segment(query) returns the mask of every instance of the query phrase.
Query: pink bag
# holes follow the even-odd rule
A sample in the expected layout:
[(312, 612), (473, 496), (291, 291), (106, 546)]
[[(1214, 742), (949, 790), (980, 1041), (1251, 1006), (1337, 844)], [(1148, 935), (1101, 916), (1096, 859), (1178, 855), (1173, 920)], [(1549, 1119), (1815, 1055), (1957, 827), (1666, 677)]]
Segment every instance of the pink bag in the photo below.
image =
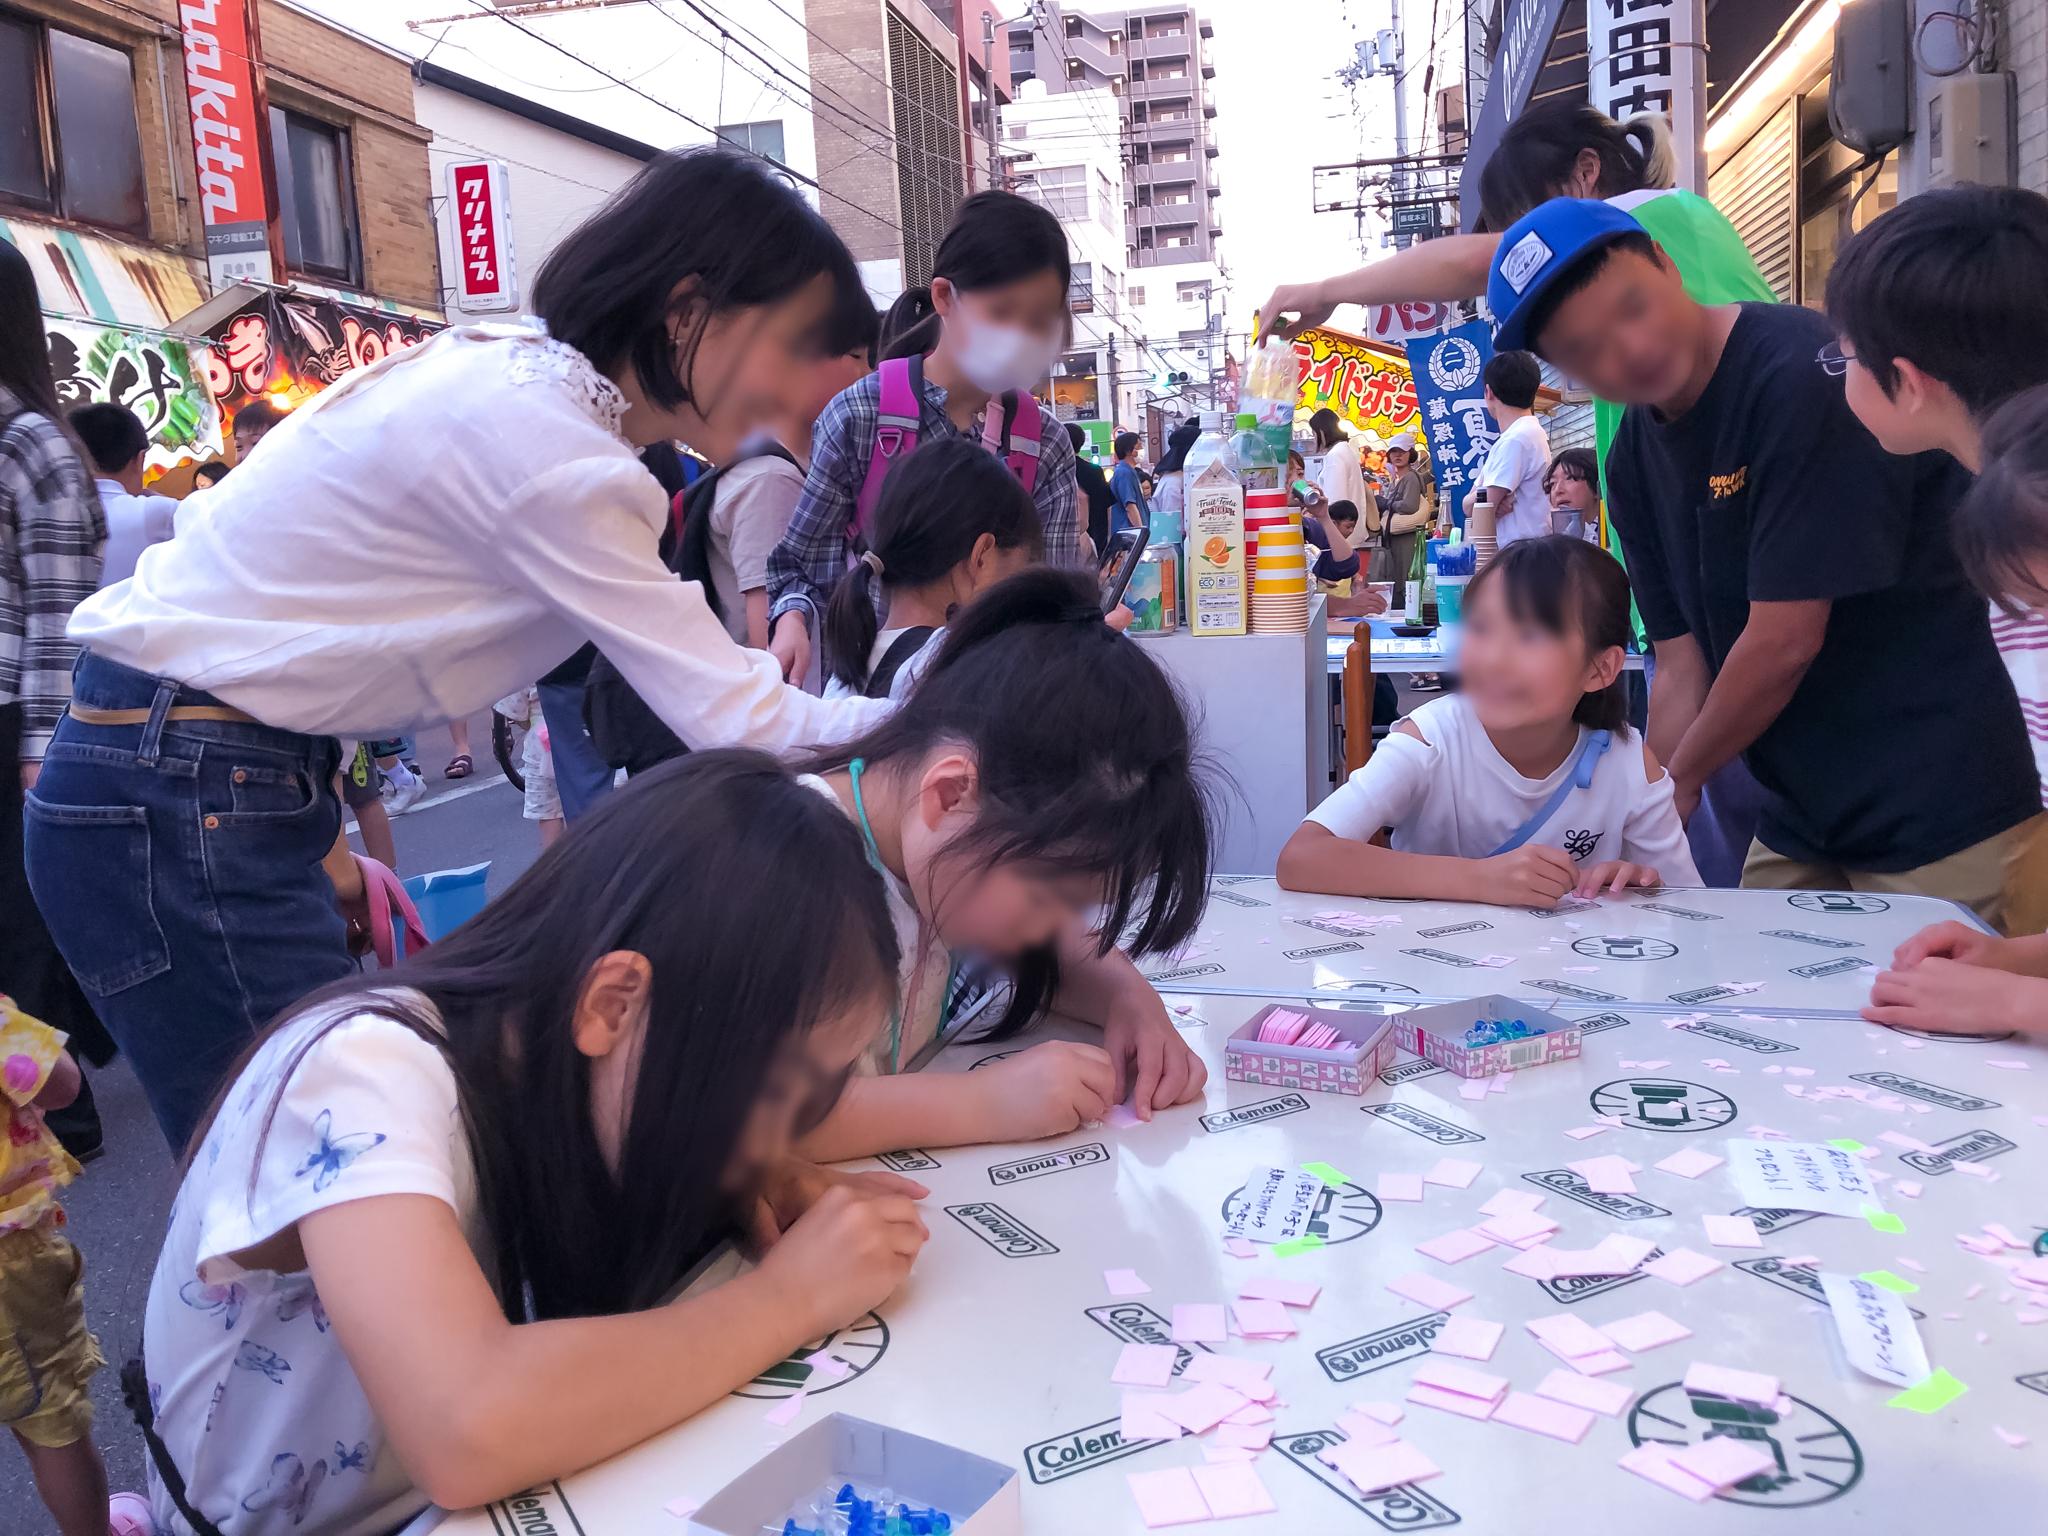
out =
[[(847, 533), (849, 566), (857, 557), (853, 545), (867, 533), (884, 479), (896, 460), (917, 447), (922, 393), (922, 357), (889, 359), (880, 364), (877, 440)], [(1029, 494), (1034, 488), (1041, 449), (1042, 418), (1035, 397), (1013, 390), (990, 402), (984, 417), (983, 443), (1003, 459)]]
[(360, 855), (353, 855), (365, 882), (370, 925), (370, 948), (382, 969), (391, 969), (400, 959), (425, 949), (430, 943), (416, 907), (395, 873), (379, 861)]

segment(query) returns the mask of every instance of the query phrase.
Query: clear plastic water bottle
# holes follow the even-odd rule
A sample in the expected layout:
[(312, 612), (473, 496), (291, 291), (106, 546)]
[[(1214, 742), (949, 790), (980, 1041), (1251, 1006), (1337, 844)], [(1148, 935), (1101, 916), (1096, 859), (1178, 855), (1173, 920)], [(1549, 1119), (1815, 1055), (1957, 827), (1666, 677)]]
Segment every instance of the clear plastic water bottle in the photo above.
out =
[(1191, 490), (1196, 481), (1212, 462), (1221, 459), (1225, 461), (1225, 467), (1235, 474), (1238, 468), (1231, 440), (1232, 434), (1225, 429), (1222, 413), (1218, 411), (1200, 412), (1200, 434), (1187, 453), (1184, 466), (1184, 485)]
[(1276, 458), (1266, 436), (1260, 431), (1257, 416), (1243, 411), (1235, 417), (1236, 432), (1231, 441), (1231, 451), (1236, 460), (1239, 480), (1246, 491), (1280, 489), (1281, 461)]

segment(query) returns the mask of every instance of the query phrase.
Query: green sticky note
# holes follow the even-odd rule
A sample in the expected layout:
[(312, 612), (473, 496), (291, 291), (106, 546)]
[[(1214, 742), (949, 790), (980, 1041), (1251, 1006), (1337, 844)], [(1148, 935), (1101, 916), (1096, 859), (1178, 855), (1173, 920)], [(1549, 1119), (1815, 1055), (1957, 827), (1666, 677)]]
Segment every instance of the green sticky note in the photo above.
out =
[(1290, 1257), (1325, 1246), (1324, 1239), (1312, 1234), (1272, 1245), (1272, 1254), (1281, 1257)]
[(1945, 1369), (1937, 1369), (1926, 1380), (1888, 1400), (1887, 1406), (1906, 1409), (1924, 1414), (1936, 1412), (1968, 1391), (1968, 1387), (1953, 1376)]
[(1312, 1162), (1301, 1165), (1304, 1171), (1318, 1178), (1331, 1188), (1340, 1188), (1349, 1182), (1348, 1177), (1327, 1162)]
[(1852, 1138), (1837, 1138), (1828, 1140), (1827, 1145), (1842, 1151), (1853, 1154), (1861, 1152), (1864, 1148), (1864, 1144)]
[(1860, 1274), (1858, 1278), (1892, 1292), (1904, 1295), (1918, 1292), (1921, 1288), (1918, 1284), (1886, 1270), (1876, 1270)]
[(1874, 1230), (1891, 1234), (1903, 1234), (1906, 1230), (1904, 1222), (1898, 1215), (1881, 1211), (1874, 1207), (1864, 1206), (1863, 1212), (1869, 1224)]

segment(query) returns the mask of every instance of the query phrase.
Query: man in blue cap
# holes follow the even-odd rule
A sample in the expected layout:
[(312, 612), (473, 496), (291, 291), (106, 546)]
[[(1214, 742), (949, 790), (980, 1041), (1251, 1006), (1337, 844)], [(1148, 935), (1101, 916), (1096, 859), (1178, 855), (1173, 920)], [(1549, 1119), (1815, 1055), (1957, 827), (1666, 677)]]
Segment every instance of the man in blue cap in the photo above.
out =
[(1627, 411), (1605, 463), (1610, 509), (1656, 658), (1648, 743), (1673, 776), (1680, 812), (1690, 817), (1706, 779), (1739, 753), (1766, 793), (1742, 872), (1744, 886), (1914, 892), (1951, 898), (1998, 924), (2006, 864), (2022, 849), (2042, 804), (2018, 707), (1990, 638), (1988, 621), (1948, 545), (1948, 517), (1968, 478), (1946, 454), (1890, 457), (1848, 409), (1826, 319), (1800, 306), (1753, 303), (1705, 306), (1688, 297), (1676, 268), (1630, 215), (1605, 203), (1560, 198), (1539, 207), (1503, 234), (1491, 270), (1488, 301), (1500, 323), (1496, 348), (1527, 348)]

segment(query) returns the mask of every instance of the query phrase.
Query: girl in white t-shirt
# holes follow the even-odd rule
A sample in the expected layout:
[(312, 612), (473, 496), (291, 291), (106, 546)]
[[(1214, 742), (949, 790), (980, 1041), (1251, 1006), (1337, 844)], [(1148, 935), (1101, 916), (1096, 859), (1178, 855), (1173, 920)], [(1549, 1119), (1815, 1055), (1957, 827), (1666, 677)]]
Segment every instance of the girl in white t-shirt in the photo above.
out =
[[(1700, 883), (1674, 803), (1672, 782), (1627, 720), (1622, 671), (1629, 626), (1630, 588), (1619, 562), (1584, 540), (1545, 535), (1506, 548), (1466, 589), (1461, 655), (1463, 691), (1431, 701), (1400, 722), (1362, 770), (1311, 812), (1279, 856), (1278, 881), (1289, 889), (1332, 894), (1443, 899), (1548, 907), (1567, 894), (1640, 885)], [(1392, 828), (1391, 848), (1370, 841), (1384, 828)]]
[[(896, 712), (865, 738), (821, 754), (810, 766), (860, 829), (888, 887), (904, 959), (901, 1009), (833, 1114), (800, 1149), (821, 1163), (877, 1150), (1030, 1139), (1071, 1131), (1127, 1099), (1139, 1117), (1200, 1096), (1206, 1073), (1128, 954), (1173, 950), (1192, 935), (1206, 900), (1210, 837), (1206, 792), (1196, 773), (1191, 730), (1170, 682), (1142, 647), (1105, 625), (1094, 576), (1040, 566), (997, 584), (954, 618), (936, 658)], [(1102, 1045), (1046, 1041), (970, 1074), (902, 1073), (968, 1022), (961, 1002), (983, 968), (1007, 975), (975, 1017), (995, 1020), (976, 1043), (1011, 1036), (1050, 1009), (1102, 1030)]]
[(936, 654), (952, 613), (987, 587), (1043, 558), (1043, 532), (1036, 505), (1008, 467), (975, 439), (958, 437), (925, 442), (889, 471), (877, 502), (867, 553), (834, 588), (823, 625), (829, 678), (823, 696), (903, 698)]
[[(229, 1536), (388, 1536), (429, 1506), (469, 1507), (596, 1462), (694, 1414), (809, 1342), (880, 1304), (904, 1278), (926, 1235), (913, 1202), (925, 1188), (894, 1176), (833, 1174), (791, 1159), (791, 1143), (820, 1119), (897, 998), (897, 948), (880, 882), (847, 819), (763, 755), (713, 750), (663, 765), (604, 803), (477, 917), (374, 987), (353, 979), (318, 991), (259, 1038), (196, 1135), (147, 1302), (143, 1346), (154, 1429), (184, 1485), (182, 1503), (153, 1475), (154, 1516), (162, 1532), (190, 1536), (187, 1509)], [(662, 1306), (735, 1223), (765, 1249), (757, 1268)]]

